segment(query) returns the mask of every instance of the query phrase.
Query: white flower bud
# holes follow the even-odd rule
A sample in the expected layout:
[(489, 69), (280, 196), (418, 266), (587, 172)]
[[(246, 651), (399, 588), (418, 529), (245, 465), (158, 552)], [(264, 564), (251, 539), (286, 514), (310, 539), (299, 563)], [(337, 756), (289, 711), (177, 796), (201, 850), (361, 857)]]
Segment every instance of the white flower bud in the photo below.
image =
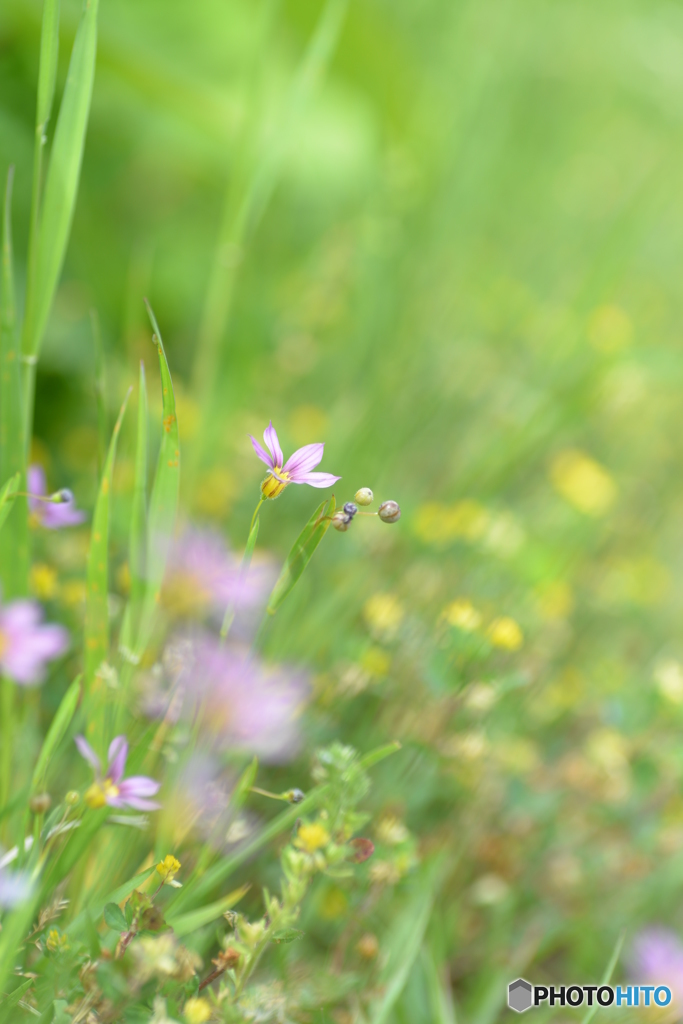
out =
[(395, 523), (401, 518), (401, 511), (400, 507), (396, 501), (390, 500), (382, 503), (379, 508), (378, 513), (381, 520), (388, 523)]

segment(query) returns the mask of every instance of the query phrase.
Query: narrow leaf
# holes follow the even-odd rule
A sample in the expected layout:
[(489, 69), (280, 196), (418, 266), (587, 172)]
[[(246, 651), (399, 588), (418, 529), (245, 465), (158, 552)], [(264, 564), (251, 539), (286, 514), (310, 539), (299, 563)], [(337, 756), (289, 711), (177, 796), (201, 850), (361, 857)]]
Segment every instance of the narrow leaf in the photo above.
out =
[[(260, 517), (257, 513), (249, 534), (240, 569), (239, 584), (237, 588), (238, 593), (240, 592), (245, 579), (249, 570), (258, 535), (260, 523)], [(222, 639), (226, 638), (229, 632), (235, 617), (235, 599), (228, 606), (225, 612), (220, 634)]]
[(179, 938), (192, 933), (216, 920), (238, 903), (249, 890), (250, 885), (246, 884), (217, 901), (208, 905), (175, 917), (169, 915), (168, 923), (173, 928), (175, 935)]
[[(2, 264), (0, 295), (0, 479), (6, 479), (20, 473), (18, 489), (25, 490), (20, 484), (25, 478), (24, 412), (22, 406), (19, 343), (16, 319), (14, 274), (11, 223), (11, 200), (13, 173), (11, 168), (8, 174), (3, 211)], [(15, 499), (12, 509), (5, 507), (4, 517), (9, 517), (10, 527), (0, 535), (0, 576), (4, 595), (8, 598), (27, 595), (28, 587), (29, 557), (28, 506), (24, 497)]]
[(321, 504), (306, 525), (293, 546), (270, 596), (267, 611), (273, 615), (284, 601), (298, 581), (311, 559), (316, 549), (330, 526), (330, 519), (336, 508), (334, 495), (329, 500)]
[(95, 393), (97, 413), (98, 433), (98, 474), (101, 478), (107, 453), (108, 435), (106, 405), (105, 368), (104, 351), (99, 319), (95, 310), (91, 310), (91, 322), (95, 354)]
[[(601, 981), (601, 985), (608, 985), (620, 956), (625, 937), (625, 932), (621, 932), (617, 938), (611, 957)], [(589, 1024), (595, 1015), (598, 1007), (596, 1002), (584, 1016), (582, 1020), (582, 1024)]]
[[(76, 200), (94, 79), (97, 35), (98, 0), (86, 0), (74, 43), (48, 169), (38, 232), (34, 282), (29, 278), (26, 303), (23, 342), (24, 356), (37, 356), (42, 340), (65, 256)], [(44, 96), (50, 96), (47, 83)]]
[(45, 779), (50, 760), (64, 737), (70, 725), (78, 703), (81, 691), (81, 680), (79, 676), (68, 688), (53, 719), (44, 742), (34, 770), (32, 782), (32, 792), (40, 792), (44, 787)]
[(139, 624), (145, 590), (146, 562), (147, 500), (148, 405), (144, 365), (141, 361), (139, 383), (136, 456), (135, 465), (135, 483), (131, 515), (129, 549), (129, 565), (131, 582), (130, 597), (126, 610), (119, 643), (122, 650), (130, 654), (133, 648)]
[(60, 5), (59, 0), (44, 0), (41, 36), (36, 122), (38, 131), (42, 134), (50, 117), (54, 97), (58, 58)]
[(98, 668), (107, 657), (109, 650), (108, 579), (108, 549), (111, 485), (118, 438), (129, 396), (130, 389), (121, 408), (112, 436), (93, 518), (91, 539), (88, 558), (85, 627), (85, 668), (86, 688), (91, 686)]
[(20, 481), (20, 475), (17, 473), (7, 481), (0, 491), (0, 527), (1, 529), (13, 506)]
[(28, 980), (20, 984), (7, 996), (3, 1000), (1, 1005), (4, 1012), (14, 1008), (28, 991), (31, 986), (35, 984), (35, 979), (29, 978)]
[(180, 444), (173, 384), (160, 332), (152, 309), (147, 302), (147, 308), (154, 332), (154, 338), (158, 351), (161, 375), (163, 411), (161, 443), (149, 509), (147, 537), (145, 594), (140, 617), (140, 625), (134, 649), (137, 658), (143, 653), (150, 638), (158, 605), (169, 552), (173, 540), (179, 497), (180, 463)]

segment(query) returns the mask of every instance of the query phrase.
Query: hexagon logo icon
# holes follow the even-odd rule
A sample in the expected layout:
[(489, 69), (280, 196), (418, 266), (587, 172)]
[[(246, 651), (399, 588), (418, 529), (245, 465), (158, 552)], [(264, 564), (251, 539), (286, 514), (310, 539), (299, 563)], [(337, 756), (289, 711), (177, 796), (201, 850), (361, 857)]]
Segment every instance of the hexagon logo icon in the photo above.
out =
[(508, 1007), (518, 1012), (523, 1012), (529, 1009), (532, 1005), (532, 985), (524, 979), (520, 978), (510, 983), (508, 987)]

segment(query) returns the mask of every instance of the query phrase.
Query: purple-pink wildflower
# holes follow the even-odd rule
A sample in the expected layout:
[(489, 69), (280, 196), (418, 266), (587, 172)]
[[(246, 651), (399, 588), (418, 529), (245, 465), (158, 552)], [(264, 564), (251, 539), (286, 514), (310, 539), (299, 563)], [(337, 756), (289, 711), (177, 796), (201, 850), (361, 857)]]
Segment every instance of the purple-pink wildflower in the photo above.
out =
[(662, 926), (655, 926), (644, 929), (635, 936), (632, 944), (630, 958), (630, 972), (635, 982), (639, 984), (668, 985), (673, 991), (675, 1000), (683, 999), (683, 942), (675, 932)]
[(17, 600), (0, 607), (0, 667), (5, 675), (21, 685), (35, 685), (44, 681), (48, 662), (60, 656), (68, 648), (69, 638), (67, 630), (59, 625), (42, 623), (42, 612), (40, 606), (32, 600)]
[[(65, 527), (79, 525), (85, 521), (85, 513), (76, 508), (73, 496), (69, 496), (67, 500), (55, 503), (39, 500), (34, 497), (29, 497), (28, 501), (30, 511), (40, 525), (48, 529), (59, 529)], [(40, 465), (33, 465), (28, 468), (27, 480), (29, 493), (41, 497), (48, 497), (45, 473)], [(70, 492), (62, 492), (64, 496)]]
[(171, 719), (200, 717), (206, 751), (233, 749), (258, 754), (264, 761), (280, 763), (293, 757), (299, 747), (299, 718), (309, 692), (308, 678), (304, 672), (284, 666), (268, 666), (236, 645), (224, 646), (211, 634), (205, 633), (176, 643), (177, 663), (169, 674), (173, 677), (164, 692), (165, 708), (160, 693), (146, 695), (146, 710), (155, 717), (167, 713)]
[(171, 548), (164, 588), (164, 602), (174, 611), (183, 614), (213, 611), (222, 616), (229, 605), (238, 610), (254, 608), (264, 601), (274, 583), (271, 564), (256, 563), (246, 572), (241, 571), (239, 560), (228, 548), (222, 536), (213, 530), (186, 528)]
[(79, 751), (95, 770), (96, 777), (95, 781), (85, 794), (85, 800), (90, 808), (100, 808), (106, 805), (119, 808), (127, 806), (139, 810), (157, 810), (161, 805), (147, 798), (156, 794), (160, 787), (160, 783), (146, 776), (132, 776), (127, 779), (123, 779), (128, 752), (128, 743), (126, 737), (122, 735), (115, 737), (110, 744), (108, 752), (108, 763), (106, 773), (102, 777), (102, 766), (99, 758), (85, 738), (80, 735), (74, 738)]
[(289, 483), (306, 484), (318, 488), (330, 487), (341, 478), (328, 473), (311, 471), (321, 462), (324, 452), (324, 443), (309, 444), (299, 449), (285, 462), (276, 431), (271, 422), (264, 432), (264, 440), (268, 449), (267, 453), (253, 436), (249, 435), (254, 449), (260, 460), (268, 466), (269, 473), (261, 485), (262, 495), (266, 498), (276, 498)]

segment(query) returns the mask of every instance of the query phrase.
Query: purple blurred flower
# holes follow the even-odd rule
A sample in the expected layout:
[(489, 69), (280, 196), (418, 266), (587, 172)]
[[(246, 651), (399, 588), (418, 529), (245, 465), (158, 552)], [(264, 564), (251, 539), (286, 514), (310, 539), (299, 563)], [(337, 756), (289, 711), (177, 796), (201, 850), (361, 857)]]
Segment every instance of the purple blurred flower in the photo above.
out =
[(249, 435), (254, 449), (259, 459), (269, 467), (269, 473), (262, 485), (262, 495), (267, 498), (276, 498), (289, 483), (306, 484), (318, 488), (329, 487), (342, 478), (331, 474), (311, 471), (322, 461), (324, 450), (324, 443), (309, 444), (299, 449), (284, 463), (284, 458), (275, 429), (271, 421), (263, 434), (268, 451), (267, 453), (253, 436)]
[(85, 795), (85, 800), (90, 808), (100, 808), (106, 805), (119, 808), (127, 806), (139, 810), (157, 810), (161, 805), (146, 798), (157, 794), (161, 784), (147, 776), (133, 776), (127, 779), (123, 779), (128, 752), (128, 743), (126, 737), (122, 735), (117, 737), (111, 742), (108, 752), (108, 764), (106, 774), (102, 778), (102, 768), (100, 760), (84, 737), (80, 735), (74, 738), (79, 751), (95, 770), (96, 779)]
[(683, 943), (677, 934), (671, 930), (660, 926), (653, 926), (642, 931), (634, 938), (631, 949), (630, 962), (631, 973), (635, 982), (642, 984), (668, 985), (672, 989), (676, 1002), (683, 998)]
[[(191, 641), (175, 645), (182, 654), (181, 664), (174, 669), (175, 681), (165, 690), (166, 707), (174, 717), (178, 714), (186, 718), (200, 716), (208, 749), (232, 749), (251, 752), (270, 762), (285, 762), (296, 753), (299, 743), (299, 718), (309, 691), (306, 673), (283, 666), (268, 666), (237, 646), (223, 646), (211, 634), (202, 634)], [(161, 702), (158, 695), (147, 699), (147, 710), (159, 714)]]
[[(86, 517), (84, 512), (77, 509), (72, 495), (68, 500), (59, 503), (45, 502), (32, 497), (28, 499), (30, 511), (41, 525), (49, 529), (58, 529), (65, 527), (78, 525), (84, 522)], [(46, 497), (48, 496), (45, 473), (39, 465), (33, 465), (29, 467), (27, 476), (28, 490), (31, 494)]]
[(11, 908), (24, 901), (30, 894), (32, 887), (29, 876), (22, 872), (10, 871), (2, 864), (0, 868), (0, 908)]
[(173, 545), (170, 552), (164, 588), (164, 601), (174, 611), (185, 614), (200, 611), (213, 610), (222, 616), (228, 606), (232, 605), (238, 610), (256, 607), (264, 601), (273, 584), (273, 570), (269, 563), (252, 565), (247, 573), (242, 574), (239, 560), (228, 548), (222, 536), (215, 531), (187, 528)]
[(18, 600), (0, 607), (0, 667), (5, 674), (19, 684), (32, 685), (41, 683), (45, 677), (46, 663), (58, 657), (67, 649), (69, 641), (68, 633), (64, 627), (52, 624), (42, 624), (42, 611), (36, 602), (29, 600)]

